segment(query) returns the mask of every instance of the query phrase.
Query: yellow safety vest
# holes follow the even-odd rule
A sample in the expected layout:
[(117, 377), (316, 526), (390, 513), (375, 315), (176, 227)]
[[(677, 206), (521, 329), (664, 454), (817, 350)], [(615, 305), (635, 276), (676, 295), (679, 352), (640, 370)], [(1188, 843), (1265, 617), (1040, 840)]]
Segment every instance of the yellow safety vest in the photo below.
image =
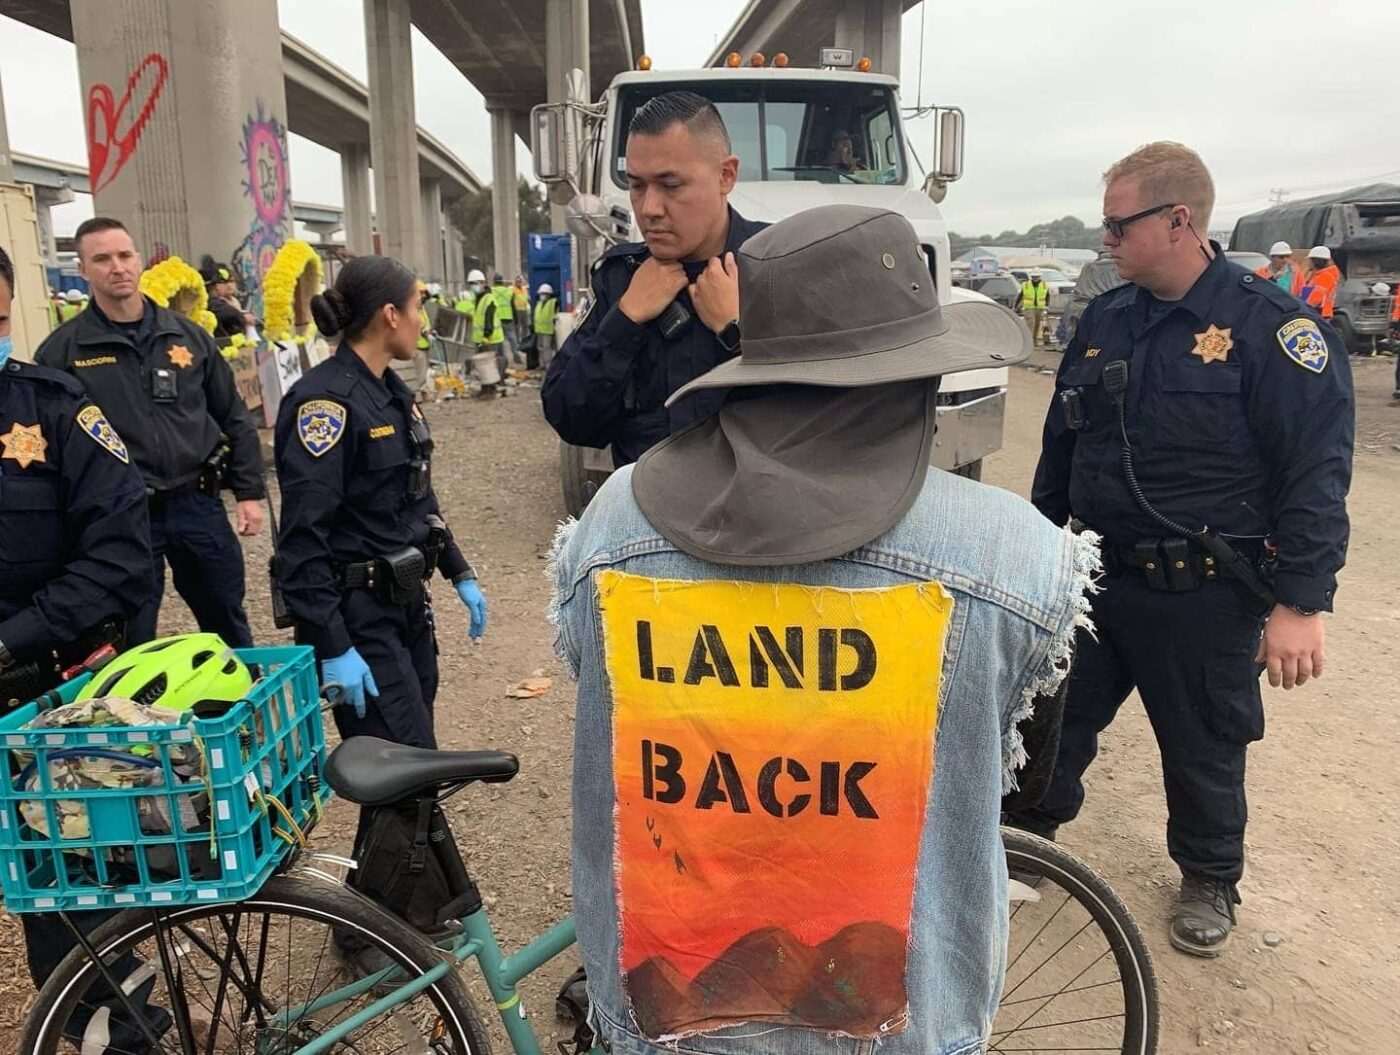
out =
[(427, 333), (431, 327), (431, 323), (426, 309), (420, 307), (420, 334), (417, 343), (417, 348), (421, 350), (426, 350), (431, 347), (431, 343)]
[(511, 321), (514, 317), (512, 291), (512, 287), (501, 285), (492, 287), (491, 292), (498, 306), (498, 316), (503, 321)]
[[(499, 307), (495, 297), (483, 295), (477, 299), (473, 317), (472, 340), (477, 346), (490, 346), (504, 343), (504, 334)], [(489, 332), (485, 330), (486, 315), (492, 306), (497, 309), (492, 320), (492, 327)]]
[(1045, 309), (1048, 304), (1048, 285), (1043, 282), (1035, 284), (1028, 280), (1022, 285), (1022, 306), (1024, 310)]
[(470, 316), (474, 313), (475, 297), (470, 295), (457, 300), (454, 305), (454, 310), (461, 314)]
[(551, 295), (546, 295), (537, 303), (534, 313), (534, 332), (538, 335), (554, 336), (555, 332), (555, 317), (557, 313), (558, 305), (557, 298)]
[(527, 291), (519, 287), (513, 287), (513, 307), (516, 312), (523, 314), (527, 313), (529, 308), (529, 296)]

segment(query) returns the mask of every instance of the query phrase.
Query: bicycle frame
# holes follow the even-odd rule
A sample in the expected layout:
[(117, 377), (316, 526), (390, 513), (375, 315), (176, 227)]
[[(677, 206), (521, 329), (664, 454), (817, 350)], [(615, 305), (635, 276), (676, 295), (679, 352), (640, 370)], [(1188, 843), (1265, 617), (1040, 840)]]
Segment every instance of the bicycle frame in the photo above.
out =
[[(565, 919), (512, 954), (504, 954), (484, 907), (462, 921), (462, 932), (443, 948), (449, 958), (349, 1017), (290, 1055), (320, 1055), (371, 1021), (407, 1001), (467, 960), (476, 959), (515, 1055), (543, 1055), (539, 1041), (527, 1017), (517, 988), (520, 981), (576, 943), (576, 929), (572, 917)], [(287, 1009), (274, 1021), (279, 1025), (287, 1025), (316, 1014), (319, 1010), (355, 999), (400, 973), (398, 968), (389, 967), (318, 997), (314, 1002)]]

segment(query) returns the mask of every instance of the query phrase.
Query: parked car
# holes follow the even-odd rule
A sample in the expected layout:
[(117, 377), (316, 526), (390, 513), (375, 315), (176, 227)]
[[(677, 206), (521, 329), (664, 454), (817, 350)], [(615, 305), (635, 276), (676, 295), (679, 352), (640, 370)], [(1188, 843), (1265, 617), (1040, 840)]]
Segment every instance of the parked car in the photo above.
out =
[(1225, 255), (1228, 260), (1250, 271), (1256, 271), (1261, 267), (1269, 264), (1269, 259), (1265, 254), (1249, 251), (1232, 251), (1226, 250)]
[(1021, 292), (1020, 283), (1008, 273), (994, 273), (992, 274), (971, 274), (953, 279), (956, 285), (981, 293), (1007, 308), (1014, 311), (1018, 310)]
[(1125, 283), (1111, 257), (1104, 255), (1086, 265), (1082, 268), (1063, 316), (1061, 347), (1067, 346), (1074, 335), (1080, 318), (1090, 302), (1099, 295), (1117, 288)]

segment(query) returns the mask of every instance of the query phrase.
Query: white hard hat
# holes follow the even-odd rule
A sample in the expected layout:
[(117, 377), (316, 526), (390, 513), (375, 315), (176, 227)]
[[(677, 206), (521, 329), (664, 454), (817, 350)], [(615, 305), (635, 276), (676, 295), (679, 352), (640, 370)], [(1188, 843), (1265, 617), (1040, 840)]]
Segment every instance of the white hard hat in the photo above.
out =
[(1315, 259), (1332, 260), (1332, 255), (1330, 249), (1324, 245), (1313, 246), (1308, 255), (1310, 259)]
[(1391, 291), (1389, 285), (1383, 282), (1377, 282), (1372, 286), (1371, 291), (1375, 296), (1388, 296)]
[(80, 290), (73, 288), (64, 292), (64, 299), (70, 303), (76, 303), (80, 302), (84, 299), (84, 295)]
[(468, 283), (480, 282), (485, 282), (485, 275), (480, 269), (474, 269), (469, 272), (467, 279)]
[(545, 294), (553, 294), (555, 291), (551, 284), (547, 283), (542, 283), (538, 289), (538, 293), (542, 295)]
[(1275, 256), (1292, 256), (1292, 251), (1291, 246), (1285, 241), (1277, 241), (1270, 247), (1268, 255), (1272, 257)]
[(428, 283), (428, 292), (432, 295), (439, 295), (442, 288), (440, 284), (436, 283)]
[(1029, 273), (1029, 277), (1034, 278), (1038, 278), (1042, 277), (1042, 272), (1038, 269), (1032, 269)]

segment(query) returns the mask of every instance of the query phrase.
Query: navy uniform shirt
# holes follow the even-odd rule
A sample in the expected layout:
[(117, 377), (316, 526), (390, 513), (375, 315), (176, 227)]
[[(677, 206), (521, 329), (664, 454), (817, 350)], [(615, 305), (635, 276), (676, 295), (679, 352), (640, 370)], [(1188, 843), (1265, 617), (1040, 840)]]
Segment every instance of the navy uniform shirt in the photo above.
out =
[(120, 437), (71, 376), (13, 360), (0, 369), (0, 570), (0, 640), (17, 660), (27, 660), (74, 642), (109, 618), (129, 618), (146, 601), (153, 583), (145, 486)]
[[(1121, 359), (1129, 364), (1124, 408), (1137, 478), (1150, 503), (1168, 518), (1196, 529), (1204, 524), (1228, 536), (1272, 538), (1278, 549), (1274, 589), (1281, 603), (1330, 610), (1350, 531), (1345, 502), (1350, 481), (1354, 432), (1354, 400), (1347, 352), (1329, 325), (1285, 291), (1226, 260), (1217, 244), (1214, 259), (1181, 301), (1164, 302), (1132, 283), (1099, 296), (1088, 306), (1059, 368), (1031, 498), (1038, 508), (1057, 524), (1076, 516), (1118, 547), (1168, 533), (1139, 507), (1129, 489), (1121, 462), (1122, 441), (1116, 408), (1102, 382), (1105, 366)], [(1087, 423), (1077, 432), (1068, 428), (1058, 397), (1068, 389), (1080, 389)]]
[[(253, 420), (234, 384), (233, 372), (210, 335), (188, 318), (157, 306), (147, 298), (144, 317), (136, 324), (112, 323), (95, 303), (51, 334), (37, 350), (37, 362), (73, 375), (104, 410), (129, 447), (131, 458), (153, 490), (165, 492), (194, 482), (224, 433), (231, 443), (227, 480), (238, 501), (264, 497), (261, 448)], [(154, 397), (156, 370), (166, 371), (174, 386), (174, 397)]]
[[(340, 572), (345, 565), (391, 554), (409, 546), (423, 547), (428, 538), (427, 516), (441, 512), (430, 483), (422, 497), (413, 498), (410, 489), (416, 452), (410, 429), (423, 419), (408, 388), (391, 368), (378, 379), (348, 344), (342, 343), (331, 357), (298, 380), (281, 402), (275, 433), (275, 457), (282, 499), (279, 541), (280, 584), (300, 640), (313, 645), (322, 659), (341, 655), (354, 644), (340, 612)], [(453, 541), (439, 555), (438, 568), (449, 580), (470, 567)]]
[[(632, 322), (618, 307), (635, 271), (650, 255), (644, 243), (628, 243), (610, 248), (593, 267), (591, 308), (551, 360), (541, 391), (545, 416), (562, 439), (577, 446), (611, 447), (616, 465), (630, 464), (652, 445), (671, 434), (716, 412), (724, 399), (724, 390), (700, 390), (668, 410), (663, 403), (672, 392), (735, 354), (726, 350), (699, 318), (686, 289), (675, 298), (693, 316), (683, 331), (669, 340), (662, 336), (657, 319), (642, 325)], [(768, 224), (746, 220), (731, 209), (724, 253), (733, 252)], [(693, 283), (709, 262), (685, 262), (686, 275)]]

